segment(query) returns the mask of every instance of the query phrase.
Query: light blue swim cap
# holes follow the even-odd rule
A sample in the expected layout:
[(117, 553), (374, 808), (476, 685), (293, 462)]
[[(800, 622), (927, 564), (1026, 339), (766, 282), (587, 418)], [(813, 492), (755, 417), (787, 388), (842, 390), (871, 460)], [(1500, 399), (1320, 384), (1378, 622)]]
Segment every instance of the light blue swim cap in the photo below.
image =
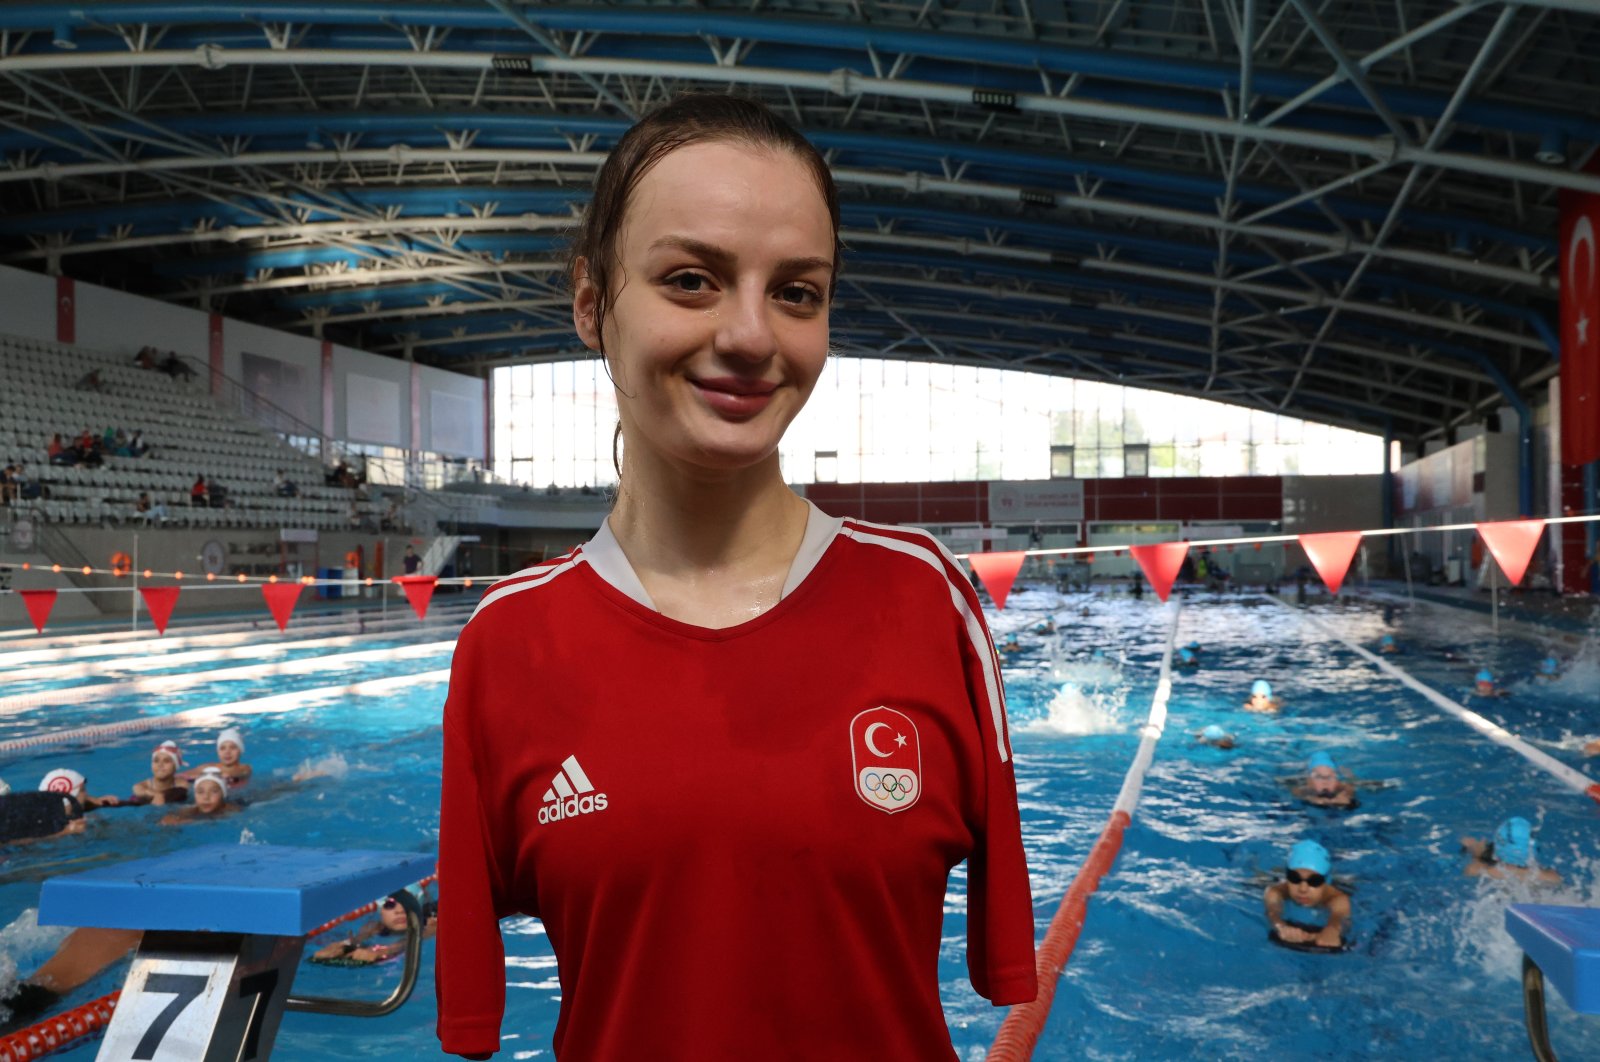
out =
[(1499, 861), (1522, 867), (1528, 866), (1532, 859), (1534, 850), (1534, 842), (1531, 835), (1531, 825), (1525, 818), (1513, 817), (1500, 824), (1494, 835), (1494, 857)]
[(1541, 662), (1540, 669), (1542, 674), (1551, 675), (1556, 674), (1559, 669), (1559, 661), (1552, 655), (1544, 658)]
[(1395, 639), (1393, 635), (1388, 633), (1381, 635), (1380, 644), (1386, 646), (1395, 644)]
[(1204, 728), (1201, 736), (1207, 740), (1219, 740), (1224, 739), (1227, 735), (1223, 728), (1215, 724), (1211, 724)]
[(1184, 647), (1192, 651), (1198, 651), (1202, 648), (1200, 643), (1196, 640), (1193, 640)]
[(1316, 841), (1304, 840), (1295, 844), (1290, 850), (1287, 863), (1287, 868), (1309, 870), (1327, 877), (1331, 869), (1331, 858), (1327, 850)]
[(1179, 649), (1179, 659), (1184, 662), (1191, 662), (1196, 659), (1193, 651), (1185, 647)]
[(1337, 772), (1337, 764), (1328, 752), (1322, 751), (1314, 752), (1308, 759), (1306, 765), (1308, 773), (1320, 767), (1325, 767)]
[(1480, 669), (1475, 676), (1475, 682), (1480, 683), (1493, 683), (1494, 677), (1491, 671), (1487, 669)]
[(1251, 687), (1251, 696), (1272, 697), (1272, 689), (1270, 684), (1267, 680), (1259, 679), (1254, 681)]

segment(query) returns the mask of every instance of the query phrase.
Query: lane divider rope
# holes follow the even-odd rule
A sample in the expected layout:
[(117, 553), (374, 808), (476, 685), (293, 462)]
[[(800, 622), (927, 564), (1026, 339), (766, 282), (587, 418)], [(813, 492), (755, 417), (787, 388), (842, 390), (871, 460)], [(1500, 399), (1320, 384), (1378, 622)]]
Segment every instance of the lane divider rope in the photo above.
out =
[(1465, 723), (1491, 740), (1515, 752), (1578, 792), (1600, 803), (1600, 782), (1563, 763), (1492, 721), (1452, 701), (1437, 690), (1415, 678), (1411, 674), (1348, 638), (1343, 633), (1313, 614), (1298, 609), (1270, 595), (1257, 595), (1285, 609), (1299, 613), (1304, 620), (1340, 642), (1353, 652), (1405, 686), (1421, 695), (1441, 710)]
[(1010, 1008), (986, 1057), (987, 1062), (1027, 1062), (1045, 1026), (1061, 975), (1073, 952), (1086, 918), (1088, 901), (1115, 862), (1142, 791), (1143, 782), (1164, 729), (1172, 686), (1171, 669), (1182, 599), (1174, 598), (1169, 605), (1171, 620), (1165, 642), (1158, 683), (1137, 752), (1125, 776), (1109, 820), (1071, 884), (1036, 952), (1038, 994), (1035, 1001)]

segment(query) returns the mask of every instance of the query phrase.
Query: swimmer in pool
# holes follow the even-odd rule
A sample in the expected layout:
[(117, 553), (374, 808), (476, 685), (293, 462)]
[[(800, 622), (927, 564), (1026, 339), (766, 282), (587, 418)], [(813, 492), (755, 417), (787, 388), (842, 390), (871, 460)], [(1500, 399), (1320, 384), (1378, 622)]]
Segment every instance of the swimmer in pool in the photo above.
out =
[[(1315, 944), (1322, 947), (1337, 948), (1343, 944), (1343, 932), (1350, 919), (1351, 909), (1348, 895), (1330, 883), (1331, 859), (1326, 849), (1315, 841), (1303, 840), (1290, 849), (1284, 881), (1266, 887), (1263, 896), (1266, 918), (1280, 940), (1286, 943)], [(1316, 924), (1325, 914), (1326, 922), (1314, 930), (1301, 927)]]
[(85, 777), (77, 771), (64, 768), (59, 768), (46, 773), (38, 787), (38, 791), (53, 793), (71, 797), (76, 801), (83, 812), (94, 810), (105, 807), (115, 807), (121, 804), (120, 798), (113, 796), (96, 797), (87, 793)]
[(1560, 662), (1554, 655), (1547, 655), (1541, 662), (1535, 678), (1541, 681), (1548, 682), (1556, 681), (1561, 677)]
[(1299, 784), (1292, 787), (1294, 795), (1304, 801), (1322, 807), (1352, 807), (1355, 802), (1354, 786), (1342, 777), (1335, 761), (1328, 752), (1318, 751), (1309, 757), (1306, 764), (1306, 774)]
[(1023, 647), (1018, 640), (1018, 636), (1015, 632), (1007, 633), (1006, 639), (1000, 650), (1002, 653), (1009, 654), (1019, 653), (1023, 651)]
[(241, 810), (237, 805), (229, 803), (227, 796), (228, 781), (216, 768), (206, 768), (193, 782), (190, 789), (193, 805), (167, 815), (160, 820), (160, 825), (183, 825), (195, 822), (219, 819)]
[(188, 798), (188, 788), (177, 778), (177, 773), (183, 766), (182, 752), (175, 742), (168, 740), (158, 745), (151, 753), (151, 777), (135, 783), (129, 803), (135, 805), (163, 805), (171, 803), (185, 803)]
[(1271, 685), (1267, 680), (1259, 679), (1253, 682), (1250, 695), (1243, 705), (1243, 710), (1260, 713), (1278, 713), (1281, 709), (1281, 702), (1274, 697)]
[(1191, 640), (1184, 648), (1198, 657), (1202, 653), (1203, 649), (1202, 645), (1196, 640)]
[(1378, 650), (1380, 654), (1387, 655), (1399, 654), (1400, 650), (1397, 642), (1392, 634), (1386, 633), (1381, 636)]
[(0, 845), (19, 845), (83, 832), (86, 826), (81, 807), (74, 797), (62, 793), (42, 792), (13, 793), (4, 781), (0, 779)]
[(0, 1006), (10, 1013), (0, 1022), (0, 1036), (6, 1035), (32, 1023), (68, 993), (86, 983), (137, 946), (142, 937), (142, 930), (115, 930), (95, 928), (79, 928), (69, 934), (51, 957), (27, 978), (17, 982), (10, 992), (0, 998)]
[(1480, 697), (1502, 697), (1510, 695), (1510, 691), (1502, 689), (1497, 686), (1492, 672), (1486, 668), (1477, 671), (1474, 680), (1473, 694)]
[(1174, 662), (1175, 667), (1188, 670), (1198, 668), (1199, 660), (1195, 653), (1186, 646), (1178, 649)]
[[(312, 961), (340, 960), (340, 964), (353, 963), (375, 963), (398, 957), (406, 951), (407, 916), (405, 909), (398, 900), (391, 896), (379, 902), (378, 919), (365, 925), (341, 941), (333, 942), (314, 953)], [(436, 905), (423, 902), (423, 940), (431, 939), (437, 932), (437, 916)], [(390, 938), (375, 941), (375, 937)]]
[(216, 743), (218, 761), (204, 764), (183, 773), (185, 781), (191, 780), (207, 768), (215, 768), (228, 780), (230, 789), (237, 789), (249, 780), (253, 772), (252, 767), (242, 761), (244, 746), (241, 731), (235, 727), (227, 727), (219, 733)]
[(1197, 734), (1197, 739), (1200, 743), (1221, 749), (1231, 749), (1235, 747), (1235, 738), (1218, 725), (1212, 723)]
[(1053, 618), (1048, 618), (1043, 621), (1035, 625), (1032, 629), (1034, 633), (1041, 634), (1049, 634), (1056, 633), (1057, 629), (1055, 622)]
[(1556, 871), (1538, 866), (1536, 859), (1536, 846), (1529, 821), (1520, 817), (1513, 817), (1500, 824), (1490, 842), (1484, 842), (1472, 837), (1462, 837), (1461, 846), (1472, 858), (1464, 869), (1465, 876), (1483, 876), (1505, 880), (1521, 880), (1539, 884), (1560, 884), (1563, 878)]

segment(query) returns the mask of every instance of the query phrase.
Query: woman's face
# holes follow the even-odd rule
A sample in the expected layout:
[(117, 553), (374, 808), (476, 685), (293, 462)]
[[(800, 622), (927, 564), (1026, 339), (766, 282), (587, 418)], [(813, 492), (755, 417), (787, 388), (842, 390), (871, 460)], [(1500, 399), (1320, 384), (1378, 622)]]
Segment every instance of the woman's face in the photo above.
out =
[[(604, 324), (604, 346), (615, 383), (628, 447), (645, 449), (675, 467), (726, 471), (751, 467), (774, 453), (786, 427), (804, 406), (826, 361), (828, 346), (828, 292), (833, 262), (833, 231), (826, 204), (811, 172), (792, 152), (710, 141), (682, 147), (663, 157), (635, 186), (618, 239), (613, 297)], [(602, 338), (594, 326), (595, 288), (583, 278), (582, 262), (573, 304), (575, 325), (586, 346), (599, 350)]]
[(196, 806), (203, 814), (211, 814), (221, 809), (225, 802), (224, 794), (220, 786), (214, 781), (207, 781), (196, 786), (193, 792), (193, 798)]
[(393, 932), (404, 931), (407, 926), (407, 916), (404, 908), (397, 902), (386, 900), (384, 904), (380, 905), (380, 915), (384, 929)]
[(219, 760), (224, 766), (233, 767), (239, 763), (241, 752), (239, 746), (231, 740), (218, 744), (218, 754)]
[(171, 755), (165, 752), (157, 752), (152, 755), (151, 764), (153, 778), (159, 781), (170, 781), (176, 773), (176, 764)]

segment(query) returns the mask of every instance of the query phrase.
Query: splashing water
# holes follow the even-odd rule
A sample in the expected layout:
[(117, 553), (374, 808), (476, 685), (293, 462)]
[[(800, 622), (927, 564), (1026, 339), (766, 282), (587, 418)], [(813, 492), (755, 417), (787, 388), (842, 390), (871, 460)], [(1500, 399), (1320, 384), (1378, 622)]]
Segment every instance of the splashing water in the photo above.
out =
[[(37, 909), (29, 908), (22, 911), (16, 919), (0, 930), (0, 998), (9, 995), (20, 980), (19, 960), (35, 965), (56, 948), (71, 930), (67, 927), (40, 927), (37, 922)], [(9, 1011), (0, 1006), (0, 1021), (10, 1017)]]

